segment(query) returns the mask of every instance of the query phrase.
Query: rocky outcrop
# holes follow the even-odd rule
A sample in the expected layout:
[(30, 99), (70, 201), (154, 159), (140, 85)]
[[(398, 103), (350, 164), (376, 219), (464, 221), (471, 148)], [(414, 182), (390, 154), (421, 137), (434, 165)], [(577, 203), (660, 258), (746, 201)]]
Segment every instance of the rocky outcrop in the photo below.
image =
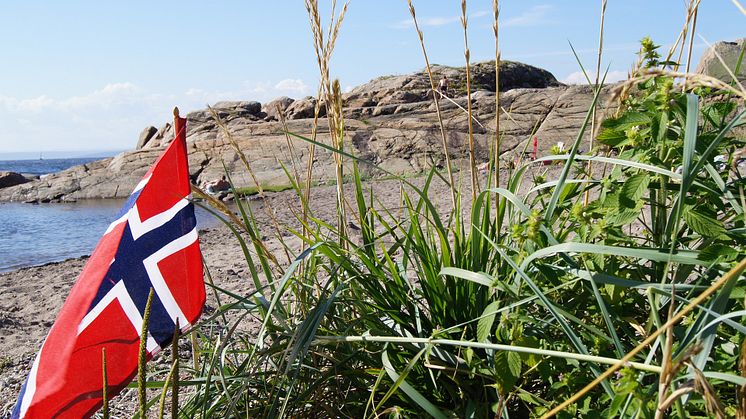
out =
[(13, 186), (29, 182), (30, 180), (25, 177), (21, 174), (13, 172), (5, 171), (0, 171), (0, 188), (4, 188)]
[[(706, 75), (717, 78), (727, 83), (733, 82), (733, 78), (731, 74), (735, 72), (740, 54), (746, 43), (746, 38), (742, 38), (734, 42), (721, 41), (714, 44), (703, 54), (696, 69), (697, 73)], [(741, 81), (746, 80), (746, 58), (741, 65), (740, 70), (736, 76)]]
[(136, 150), (139, 150), (145, 147), (152, 138), (158, 133), (158, 129), (152, 126), (148, 126), (142, 131), (140, 135), (136, 146)]
[[(226, 167), (237, 187), (256, 186), (237, 149), (245, 155), (258, 182), (265, 186), (289, 185), (286, 169), (291, 173), (305, 173), (310, 153), (310, 143), (298, 137), (287, 138), (275, 112), (278, 104), (285, 113), (287, 130), (301, 137), (312, 137), (316, 98), (307, 97), (299, 100), (281, 98), (262, 107), (258, 102), (218, 102), (212, 108), (226, 129), (221, 129), (208, 109), (188, 113), (187, 138), (192, 182), (197, 183), (220, 178)], [(377, 78), (344, 94), (345, 150), (371, 163), (358, 165), (367, 177), (384, 174), (373, 166), (398, 174), (413, 173), (444, 166), (443, 142), (427, 74), (421, 72), (408, 75)], [(538, 137), (539, 153), (546, 153), (558, 140), (569, 144), (574, 140), (592, 100), (591, 90), (586, 86), (563, 86), (547, 71), (516, 63), (502, 63), (500, 107), (508, 111), (500, 114), (501, 150), (503, 159), (514, 160), (534, 136)], [(152, 127), (146, 129), (140, 149), (47, 176), (37, 181), (0, 190), (0, 200), (30, 201), (71, 200), (90, 198), (120, 198), (128, 195), (173, 136), (169, 123), (154, 133)], [(465, 80), (464, 68), (433, 66), (434, 78), (447, 74), (451, 82), (452, 98), (439, 100), (451, 161), (455, 166), (463, 166), (468, 160), (468, 135), (467, 99), (460, 86)], [(473, 134), (478, 160), (486, 161), (495, 138), (495, 97), (494, 62), (473, 65), (472, 80)], [(316, 146), (314, 157), (314, 179), (322, 181), (334, 179), (334, 159), (330, 152)], [(318, 125), (316, 141), (330, 144), (328, 128), (323, 118)], [(324, 116), (325, 107), (322, 103), (320, 116)]]
[(262, 111), (267, 114), (268, 120), (280, 120), (281, 113), (287, 114), (287, 110), (290, 106), (295, 100), (286, 96), (284, 96), (269, 102), (262, 107)]

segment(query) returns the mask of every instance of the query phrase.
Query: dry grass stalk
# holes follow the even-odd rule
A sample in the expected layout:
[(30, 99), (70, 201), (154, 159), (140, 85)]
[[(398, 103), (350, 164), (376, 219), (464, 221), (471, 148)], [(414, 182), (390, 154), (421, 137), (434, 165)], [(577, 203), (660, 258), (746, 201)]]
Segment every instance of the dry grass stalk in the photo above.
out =
[(466, 0), (462, 0), (461, 5), (462, 15), (461, 20), (464, 38), (464, 55), (466, 63), (465, 72), (466, 70), (466, 83), (467, 103), (468, 123), (470, 174), (472, 186), (471, 188), (472, 194), (472, 201), (476, 200), (477, 194), (480, 188), (477, 176), (477, 172), (473, 131), (471, 93), (470, 60), (470, 51), (468, 45), (468, 19), (466, 13)]
[(416, 12), (411, 0), (407, 0), (411, 16), (418, 36), (422, 51), (425, 60), (426, 68), (430, 82), (432, 94), (442, 139), (443, 147), (446, 163), (446, 167), (450, 184), (453, 209), (457, 208), (457, 193), (453, 175), (448, 144), (445, 131), (442, 115), (439, 104), (438, 94), (426, 50), (425, 46), (423, 33), (420, 29), (416, 17)]
[[(303, 199), (301, 199), (302, 209), (303, 229), (303, 233), (306, 238), (309, 234), (308, 224), (310, 209), (311, 191), (313, 180), (313, 170), (316, 146), (313, 142), (308, 145), (308, 159), (306, 171), (305, 185), (303, 195)], [(311, 138), (312, 141), (317, 141), (318, 123), (320, 113), (321, 99), (321, 86), (319, 86), (317, 91), (316, 102), (314, 106), (314, 116), (312, 125)], [(307, 246), (306, 242), (302, 240), (301, 247), (301, 252), (305, 250)]]
[(691, 361), (692, 357), (701, 352), (702, 347), (698, 345), (694, 345), (681, 354), (677, 360), (671, 362), (667, 368), (665, 366), (660, 378), (665, 379), (667, 386), (671, 386), (678, 374), (682, 369), (687, 368), (692, 372), (694, 378), (686, 382), (679, 387), (671, 391), (667, 398), (660, 400), (655, 415), (656, 418), (663, 418), (670, 407), (676, 403), (683, 397), (691, 393), (695, 393), (700, 394), (703, 398), (707, 412), (719, 419), (725, 418), (724, 409), (714, 389), (702, 372)]
[[(701, 0), (697, 0), (696, 4), (692, 5), (692, 2), (690, 2), (690, 12), (692, 15), (692, 21), (690, 35), (687, 57), (686, 65), (685, 69), (685, 73), (689, 74), (691, 63), (691, 58), (693, 47), (693, 40), (695, 33), (698, 13), (699, 1)], [(686, 91), (687, 83), (687, 77), (685, 77), (682, 86), (682, 92)]]
[(108, 400), (109, 399), (108, 392), (108, 380), (107, 369), (106, 348), (102, 346), (102, 402), (103, 400), (102, 409), (102, 419), (109, 419), (110, 416)]
[[(319, 13), (317, 0), (306, 0), (306, 8), (309, 16), (314, 42), (314, 50), (316, 54), (321, 78), (321, 90), (327, 112), (327, 119), (333, 146), (342, 151), (344, 147), (344, 124), (341, 110), (341, 92), (337, 95), (340, 106), (335, 105), (335, 94), (332, 87), (329, 69), (329, 63), (340, 28), (349, 4), (344, 5), (337, 18), (335, 20), (336, 0), (333, 0), (331, 21), (325, 37)], [(342, 238), (346, 236), (347, 217), (345, 208), (343, 159), (341, 155), (334, 153), (336, 169), (337, 195), (338, 229), (341, 244), (346, 245)]]
[[(501, 107), (500, 106), (500, 91), (499, 86), (500, 64), (499, 33), (499, 0), (493, 0), (493, 12), (494, 18), (493, 25), (493, 29), (495, 40), (495, 118), (495, 142), (494, 146), (495, 172), (495, 187), (500, 187), (500, 142), (500, 122), (499, 120)], [(497, 212), (499, 213), (499, 197), (495, 196), (496, 205), (495, 207)]]
[(701, 371), (689, 362), (688, 365), (690, 369), (694, 372), (695, 391), (702, 395), (705, 402), (705, 406), (708, 413), (709, 413), (718, 419), (724, 419), (726, 416), (721, 402), (720, 401), (714, 388)]
[(688, 89), (690, 90), (699, 87), (708, 87), (728, 93), (742, 100), (746, 100), (746, 89), (740, 86), (737, 88), (726, 83), (716, 78), (702, 74), (690, 74), (673, 71), (657, 69), (652, 69), (644, 71), (639, 71), (627, 80), (614, 88), (610, 97), (609, 102), (620, 100), (634, 85), (659, 76), (666, 76), (676, 78), (682, 78), (687, 77), (689, 82)]
[(291, 166), (295, 184), (299, 186), (301, 185), (301, 181), (300, 176), (298, 169), (300, 162), (296, 163), (297, 157), (294, 146), (289, 134), (289, 130), (287, 124), (286, 116), (284, 110), (278, 105), (276, 108), (283, 130), (286, 141), (288, 147), (288, 151), (290, 155)]
[(746, 15), (746, 8), (743, 7), (738, 0), (732, 0), (733, 4), (742, 12), (742, 14)]
[(698, 7), (700, 0), (689, 0), (687, 8), (686, 18), (683, 26), (676, 40), (672, 45), (669, 50), (664, 61), (665, 62), (669, 62), (673, 57), (677, 49), (679, 50), (679, 55), (677, 59), (677, 63), (674, 67), (678, 71), (679, 64), (683, 53), (683, 49), (691, 20), (693, 16), (693, 8)]
[[(264, 196), (263, 187), (256, 176), (248, 159), (241, 149), (235, 138), (217, 113), (212, 107), (208, 106), (209, 111), (214, 120), (237, 154), (249, 173), (257, 189), (259, 196), (263, 198)], [(266, 213), (272, 222), (273, 227), (276, 235), (281, 241), (282, 235), (282, 229), (273, 208), (269, 205), (265, 205), (264, 208)], [(286, 256), (288, 265), (289, 265), (292, 259), (287, 249), (285, 249)], [(282, 270), (281, 266), (278, 263), (277, 268)], [(211, 199), (211, 203), (219, 200)]]
[[(201, 189), (197, 186), (192, 184), (191, 187), (192, 193), (198, 198), (203, 199), (208, 202), (209, 206), (217, 210), (222, 214), (229, 218), (233, 225), (241, 229), (247, 233), (249, 233), (248, 228), (231, 210), (221, 201)], [(284, 272), (282, 267), (272, 252), (269, 251), (264, 243), (261, 239), (256, 239), (252, 238), (252, 242), (259, 247), (264, 255), (274, 264), (276, 269), (282, 274)]]
[(262, 185), (258, 180), (249, 161), (239, 146), (232, 134), (218, 114), (212, 107), (208, 105), (208, 109), (213, 119), (218, 126), (237, 154), (246, 168), (254, 183), (258, 191), (258, 193), (262, 198), (264, 195)]
[(576, 402), (586, 394), (617, 371), (626, 365), (640, 352), (651, 344), (662, 334), (675, 325), (685, 316), (701, 305), (714, 293), (724, 285), (741, 274), (746, 268), (746, 258), (744, 258), (728, 272), (722, 276), (698, 296), (692, 300), (664, 324), (640, 343), (615, 364), (609, 368), (582, 389), (566, 400), (542, 416), (542, 418), (548, 418), (553, 417), (566, 408)]
[(738, 89), (742, 91), (746, 91), (746, 90), (736, 74), (734, 72), (735, 69), (732, 69), (728, 66), (720, 53), (718, 53), (716, 49), (712, 48), (712, 45), (705, 40), (705, 42), (714, 54), (720, 63), (728, 74), (732, 81), (733, 85), (735, 85)]
[[(673, 350), (673, 327), (666, 330), (664, 341), (662, 347), (662, 371), (659, 375), (658, 398), (658, 407), (655, 414), (656, 419), (662, 418), (668, 407), (664, 408), (665, 401), (672, 383), (678, 371), (673, 362), (672, 356)], [(667, 318), (670, 319), (674, 316), (675, 302), (675, 293), (674, 288), (672, 288), (672, 295), (669, 305)]]

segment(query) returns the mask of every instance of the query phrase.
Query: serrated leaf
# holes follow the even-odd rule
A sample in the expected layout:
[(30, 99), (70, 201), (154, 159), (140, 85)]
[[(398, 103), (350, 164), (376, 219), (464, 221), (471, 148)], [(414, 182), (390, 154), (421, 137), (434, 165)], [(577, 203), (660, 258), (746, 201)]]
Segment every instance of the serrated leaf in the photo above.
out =
[(639, 173), (628, 178), (623, 184), (619, 198), (620, 207), (621, 206), (628, 208), (636, 208), (648, 187), (650, 180), (650, 176), (646, 173)]
[(597, 137), (597, 141), (603, 144), (614, 147), (619, 147), (626, 144), (628, 142), (628, 138), (625, 132), (615, 129), (611, 128), (607, 128), (602, 130)]
[(737, 250), (729, 246), (724, 245), (720, 244), (711, 244), (700, 251), (700, 258), (704, 260), (713, 261), (717, 259), (721, 262), (729, 262), (735, 260), (739, 254)]
[(612, 213), (607, 216), (607, 222), (612, 225), (619, 226), (626, 225), (636, 220), (640, 213), (639, 209), (633, 208), (628, 208), (624, 209), (620, 208), (619, 210)]
[(644, 113), (636, 112), (626, 112), (618, 118), (609, 118), (603, 122), (603, 126), (607, 128), (613, 128), (622, 131), (635, 126), (649, 125), (651, 122), (650, 116)]
[(522, 391), (517, 394), (520, 399), (525, 402), (536, 406), (543, 406), (544, 402), (536, 396), (531, 393), (527, 391)]
[[(538, 339), (532, 336), (522, 336), (513, 342), (515, 345), (527, 347), (532, 348), (539, 348), (540, 344)], [(533, 367), (539, 363), (541, 359), (541, 357), (534, 353), (521, 352), (519, 355), (524, 364), (525, 364), (529, 367)]]
[(498, 351), (495, 356), (496, 385), (501, 394), (506, 394), (513, 389), (521, 373), (521, 358), (516, 352)]
[(684, 212), (683, 217), (690, 228), (704, 237), (710, 237), (715, 238), (726, 233), (725, 229), (718, 219), (704, 214), (693, 209), (689, 209)]
[(477, 342), (484, 342), (488, 340), (496, 316), (496, 312), (499, 307), (499, 301), (494, 301), (487, 306), (482, 314), (482, 316), (479, 320), (477, 326)]

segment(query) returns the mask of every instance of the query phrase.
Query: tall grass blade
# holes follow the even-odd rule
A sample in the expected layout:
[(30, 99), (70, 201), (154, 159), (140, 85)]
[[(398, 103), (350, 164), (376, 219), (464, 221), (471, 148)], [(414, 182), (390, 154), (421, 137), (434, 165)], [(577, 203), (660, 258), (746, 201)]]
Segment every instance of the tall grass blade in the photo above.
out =
[(110, 415), (109, 408), (108, 385), (107, 364), (106, 353), (106, 349), (104, 346), (102, 349), (102, 403), (103, 401), (102, 410), (102, 415), (103, 419), (109, 419)]
[(154, 292), (153, 288), (150, 288), (144, 312), (142, 327), (140, 333), (140, 341), (138, 355), (138, 387), (139, 413), (140, 417), (146, 417), (147, 408), (146, 375), (147, 353), (148, 355), (147, 344), (149, 336), (149, 322), (151, 311), (152, 300)]

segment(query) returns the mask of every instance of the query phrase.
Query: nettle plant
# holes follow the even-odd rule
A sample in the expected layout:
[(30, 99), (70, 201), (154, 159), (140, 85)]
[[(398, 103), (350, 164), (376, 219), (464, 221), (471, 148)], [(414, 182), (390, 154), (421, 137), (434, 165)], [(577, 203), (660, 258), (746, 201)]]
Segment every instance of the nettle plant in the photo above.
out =
[[(622, 100), (618, 115), (604, 120), (598, 141), (619, 158), (672, 171), (677, 177), (640, 168), (617, 166), (605, 173), (598, 200), (586, 208), (574, 208), (575, 214), (580, 221), (599, 220), (600, 224), (581, 231), (586, 239), (644, 243), (663, 249), (669, 249), (680, 243), (688, 248), (704, 251), (703, 257), (708, 260), (733, 261), (744, 248), (740, 231), (744, 226), (743, 208), (739, 199), (741, 180), (737, 167), (737, 151), (744, 147), (744, 138), (737, 138), (731, 134), (734, 127), (743, 124), (733, 115), (738, 104), (721, 93), (707, 88), (695, 88), (692, 92), (702, 104), (695, 119), (687, 114), (692, 100), (670, 76), (659, 75), (639, 83), (634, 91)], [(697, 129), (690, 144), (685, 144), (687, 129)], [(657, 54), (646, 53), (648, 67), (657, 62)], [(623, 231), (621, 227), (634, 225), (639, 228)], [(682, 185), (682, 177), (689, 177)]]

